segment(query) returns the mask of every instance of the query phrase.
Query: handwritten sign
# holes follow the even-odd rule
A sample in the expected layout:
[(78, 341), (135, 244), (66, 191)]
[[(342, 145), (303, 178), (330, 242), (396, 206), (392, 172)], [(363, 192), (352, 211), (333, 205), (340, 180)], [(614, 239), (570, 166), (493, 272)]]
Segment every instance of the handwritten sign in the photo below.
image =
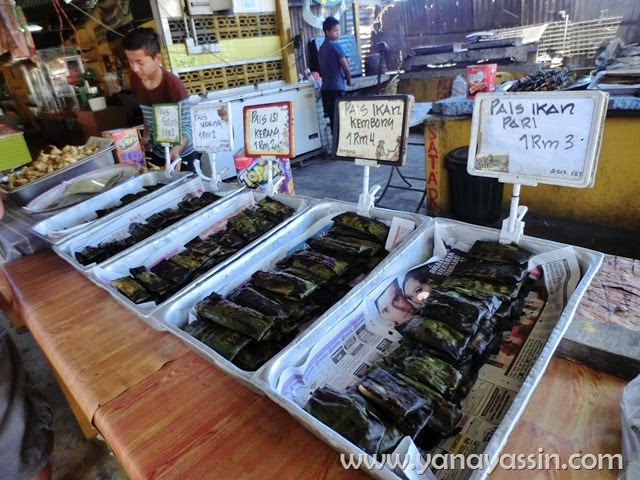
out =
[(607, 104), (608, 95), (598, 91), (556, 91), (548, 92), (486, 93), (475, 97), (469, 153), (468, 172), (475, 175), (495, 177), (508, 182), (534, 185), (540, 183), (568, 186), (581, 188), (593, 186)]
[(181, 118), (181, 110), (179, 104), (153, 104), (154, 134), (154, 143), (176, 145), (182, 143)]
[(229, 103), (217, 103), (213, 104), (197, 104), (191, 106), (192, 129), (194, 149), (200, 151), (216, 152), (223, 151), (229, 151), (233, 149), (233, 142), (231, 126), (231, 108)]
[(403, 166), (406, 160), (406, 141), (408, 133), (408, 120), (410, 116), (410, 106), (409, 97), (405, 95), (392, 95), (344, 99), (337, 99), (337, 132), (334, 136), (334, 143), (333, 148), (335, 157), (351, 160), (356, 159), (371, 160), (381, 164), (386, 164), (396, 166)]
[(249, 157), (268, 156), (266, 155), (288, 158), (293, 157), (293, 126), (292, 122), (293, 106), (292, 102), (279, 102), (269, 104), (250, 106), (245, 106), (243, 110), (244, 124), (245, 155)]

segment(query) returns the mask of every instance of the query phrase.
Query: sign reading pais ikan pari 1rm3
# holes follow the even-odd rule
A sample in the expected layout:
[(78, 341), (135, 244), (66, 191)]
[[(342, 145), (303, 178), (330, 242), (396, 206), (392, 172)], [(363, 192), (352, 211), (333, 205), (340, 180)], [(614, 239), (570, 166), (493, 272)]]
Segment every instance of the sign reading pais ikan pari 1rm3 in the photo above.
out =
[(532, 185), (539, 183), (583, 188), (593, 186), (607, 105), (608, 95), (599, 91), (553, 92), (486, 93), (477, 95), (474, 102), (468, 164), (468, 172), (473, 175), (495, 177), (505, 182)]

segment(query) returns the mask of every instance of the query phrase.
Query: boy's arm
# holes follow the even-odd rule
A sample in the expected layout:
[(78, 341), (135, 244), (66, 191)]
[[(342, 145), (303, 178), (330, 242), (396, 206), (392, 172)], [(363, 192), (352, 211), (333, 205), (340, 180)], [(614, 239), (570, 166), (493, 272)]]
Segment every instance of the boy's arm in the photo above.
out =
[[(181, 144), (173, 146), (170, 150), (171, 161), (178, 159), (181, 155), (185, 147), (191, 142), (192, 134), (191, 122), (190, 105), (189, 99), (187, 98), (180, 101), (181, 112), (182, 138)], [(177, 170), (179, 170), (178, 166)]]
[(341, 66), (344, 73), (346, 84), (348, 86), (352, 86), (350, 68), (348, 60), (346, 57), (341, 57), (339, 61)]

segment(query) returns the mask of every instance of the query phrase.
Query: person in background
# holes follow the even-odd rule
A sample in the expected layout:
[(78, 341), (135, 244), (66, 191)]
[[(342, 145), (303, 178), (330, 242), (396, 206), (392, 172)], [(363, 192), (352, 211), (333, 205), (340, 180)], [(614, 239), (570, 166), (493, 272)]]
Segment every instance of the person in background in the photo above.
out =
[(158, 166), (165, 166), (165, 147), (153, 143), (154, 134), (153, 109), (153, 104), (172, 103), (179, 103), (181, 110), (182, 143), (171, 147), (170, 152), (171, 161), (182, 159), (176, 166), (175, 170), (183, 170), (194, 171), (193, 162), (197, 155), (193, 148), (190, 111), (189, 94), (180, 79), (162, 67), (162, 59), (158, 34), (152, 28), (136, 28), (128, 33), (123, 40), (122, 44), (132, 72), (129, 80), (129, 84), (140, 107), (144, 118), (144, 132), (142, 140), (142, 144), (148, 151), (151, 146), (151, 157), (150, 162)]
[(340, 35), (339, 21), (332, 16), (328, 16), (323, 23), (323, 30), (325, 35), (325, 39), (318, 51), (318, 60), (320, 73), (322, 80), (321, 92), (324, 112), (329, 118), (332, 134), (334, 131), (335, 100), (345, 94), (346, 86), (351, 86), (351, 75), (348, 60), (343, 48), (337, 41)]
[[(52, 411), (36, 389), (29, 384), (19, 351), (8, 332), (0, 325), (0, 480), (46, 480), (51, 478), (50, 458), (53, 447), (53, 433), (50, 427), (53, 419)], [(0, 219), (4, 213), (4, 207), (0, 199)]]

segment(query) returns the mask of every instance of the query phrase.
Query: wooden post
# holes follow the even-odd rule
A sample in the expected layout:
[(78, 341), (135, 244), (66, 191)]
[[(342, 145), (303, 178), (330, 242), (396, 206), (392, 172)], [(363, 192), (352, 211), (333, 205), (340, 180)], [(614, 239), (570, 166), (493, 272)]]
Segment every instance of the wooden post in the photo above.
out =
[[(289, 5), (287, 0), (276, 0), (276, 15), (282, 46), (286, 45), (292, 42), (293, 37), (291, 25), (291, 21), (289, 11)], [(298, 79), (298, 74), (297, 70), (293, 45), (292, 44), (283, 50), (282, 55), (284, 79), (288, 83), (297, 83)]]
[(357, 48), (359, 57), (362, 59), (362, 53), (360, 33), (360, 23), (359, 8), (359, 4), (358, 0), (354, 0), (352, 6), (353, 19), (354, 27), (354, 33), (356, 40)]

